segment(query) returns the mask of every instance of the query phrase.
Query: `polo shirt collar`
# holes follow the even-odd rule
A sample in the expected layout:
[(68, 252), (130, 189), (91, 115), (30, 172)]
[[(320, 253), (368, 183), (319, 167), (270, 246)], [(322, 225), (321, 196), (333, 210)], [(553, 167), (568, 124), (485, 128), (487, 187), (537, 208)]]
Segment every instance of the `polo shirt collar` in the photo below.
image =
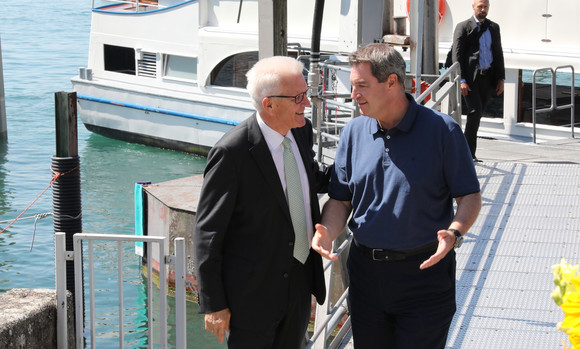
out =
[(418, 110), (418, 105), (412, 95), (406, 93), (405, 95), (409, 101), (409, 105), (407, 110), (403, 118), (396, 127), (398, 129), (406, 133), (410, 131), (415, 121)]
[[(407, 110), (403, 118), (398, 125), (394, 127), (391, 131), (396, 129), (403, 132), (408, 133), (411, 129), (415, 121), (418, 110), (418, 105), (412, 95), (405, 93), (406, 97), (409, 101), (409, 105)], [(373, 134), (380, 132), (380, 128), (377, 119), (372, 119), (375, 121), (370, 123), (370, 133)]]

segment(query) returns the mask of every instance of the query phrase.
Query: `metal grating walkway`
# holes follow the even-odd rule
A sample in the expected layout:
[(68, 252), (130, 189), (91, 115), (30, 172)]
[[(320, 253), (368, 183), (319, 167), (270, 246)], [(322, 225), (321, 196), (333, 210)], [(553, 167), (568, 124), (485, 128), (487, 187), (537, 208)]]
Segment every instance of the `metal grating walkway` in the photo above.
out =
[(556, 329), (556, 323), (563, 320), (563, 313), (550, 297), (553, 286), (551, 265), (558, 263), (563, 256), (571, 264), (580, 263), (580, 164), (484, 162), (475, 165), (482, 189), (483, 205), (478, 219), (466, 237), (463, 247), (457, 251), (457, 298), (458, 308), (449, 335), (447, 348), (502, 348), (562, 348), (561, 341), (567, 340), (566, 335)]
[[(451, 327), (446, 348), (493, 349), (539, 349), (562, 348), (562, 341), (568, 342), (565, 334), (557, 330), (556, 323), (563, 320), (564, 314), (549, 296), (554, 288), (551, 265), (559, 263), (562, 257), (572, 264), (580, 263), (580, 164), (491, 162), (483, 162), (476, 165), (482, 191), (482, 209), (476, 222), (466, 236), (464, 244), (457, 252), (457, 311)], [(352, 340), (341, 348), (353, 348)]]

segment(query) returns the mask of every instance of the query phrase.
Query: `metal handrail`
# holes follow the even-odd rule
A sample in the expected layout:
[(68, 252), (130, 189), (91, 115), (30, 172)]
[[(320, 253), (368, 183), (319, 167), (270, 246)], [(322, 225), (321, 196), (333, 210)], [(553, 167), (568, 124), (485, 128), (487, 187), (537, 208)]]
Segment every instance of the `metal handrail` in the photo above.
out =
[[(347, 286), (344, 291), (333, 307), (329, 309), (331, 291), (330, 282), (334, 267), (334, 261), (326, 260), (324, 265), (326, 288), (326, 299), (323, 305), (317, 305), (315, 323), (315, 330), (312, 336), (308, 341), (305, 349), (320, 348), (327, 348), (326, 343), (330, 336), (340, 323), (343, 316), (348, 312), (347, 299), (349, 290)], [(340, 258), (345, 251), (347, 251), (353, 239), (353, 235), (347, 230), (347, 236), (345, 239), (334, 252)], [(330, 344), (329, 348), (334, 348), (336, 340), (341, 340), (345, 333), (339, 332), (334, 341)], [(343, 326), (350, 327), (350, 315)]]
[[(101, 1), (113, 2), (119, 4), (135, 4), (136, 13), (137, 12), (139, 12), (139, 8), (143, 3), (143, 5), (152, 7), (160, 9), (164, 7), (156, 3), (140, 0), (103, 0)], [(95, 0), (92, 0), (92, 9), (95, 9)]]
[[(160, 342), (161, 348), (167, 348), (168, 344), (167, 336), (168, 332), (167, 319), (167, 281), (163, 282), (167, 274), (167, 264), (175, 263), (176, 313), (176, 348), (185, 349), (187, 344), (186, 329), (186, 313), (185, 285), (186, 275), (185, 238), (174, 238), (175, 256), (169, 256), (168, 237), (154, 236), (143, 236), (108, 234), (74, 234), (73, 239), (74, 251), (66, 251), (65, 233), (55, 233), (57, 303), (61, 306), (57, 308), (58, 349), (67, 348), (67, 332), (66, 323), (67, 319), (66, 292), (66, 260), (74, 260), (75, 296), (75, 306), (76, 348), (84, 348), (84, 342), (83, 266), (82, 245), (83, 240), (88, 241), (89, 300), (90, 314), (90, 339), (91, 347), (95, 348), (96, 341), (95, 326), (95, 308), (93, 248), (93, 241), (117, 241), (117, 257), (119, 304), (119, 347), (124, 348), (124, 328), (123, 279), (122, 242), (142, 242), (147, 243), (147, 250), (152, 252), (152, 244), (156, 242), (159, 246), (159, 270), (160, 280), (159, 284), (160, 294)], [(152, 254), (148, 252), (147, 257), (148, 272), (147, 299), (149, 349), (153, 346), (152, 334), (153, 320), (152, 311), (153, 307), (152, 296), (153, 285), (152, 268)]]
[[(556, 110), (571, 109), (571, 120), (570, 124), (571, 132), (571, 138), (575, 137), (574, 129), (575, 127), (575, 92), (574, 69), (573, 65), (565, 65), (563, 66), (559, 66), (554, 69), (550, 68), (542, 68), (534, 70), (532, 76), (532, 111), (533, 133), (533, 143), (536, 143), (537, 115), (539, 113), (547, 113)], [(551, 72), (551, 102), (549, 107), (537, 109), (536, 100), (536, 74), (543, 71)], [(558, 106), (556, 95), (557, 82), (556, 82), (558, 70), (564, 68), (571, 68), (571, 100), (570, 104)]]
[[(451, 116), (457, 123), (461, 125), (461, 87), (460, 64), (456, 62), (441, 75), (423, 92), (416, 98), (416, 102), (421, 104), (429, 96), (431, 97), (430, 101), (424, 103), (426, 107), (432, 108), (440, 104), (447, 107), (441, 110)], [(419, 89), (420, 83), (416, 83), (416, 89)], [(449, 100), (447, 104), (443, 103), (446, 99)]]
[[(461, 84), (460, 65), (457, 61), (441, 75), (438, 75), (436, 80), (424, 91), (416, 98), (417, 103), (423, 103), (429, 95), (431, 101), (425, 102), (425, 106), (432, 108), (441, 105), (442, 111), (450, 115), (457, 123), (461, 125)], [(313, 78), (314, 72), (309, 75), (309, 82), (311, 87), (312, 113), (315, 117), (315, 130), (320, 151), (323, 138), (334, 141), (338, 141), (339, 136), (322, 131), (322, 126), (338, 126), (334, 123), (330, 123), (323, 120), (324, 110), (327, 105), (331, 105), (350, 114), (355, 118), (359, 113), (358, 107), (351, 102), (347, 103), (338, 101), (334, 99), (321, 96), (317, 88), (320, 81), (320, 76)], [(319, 62), (315, 68), (317, 71), (321, 70), (333, 70), (345, 72), (350, 72), (351, 68), (345, 63), (341, 65), (340, 62)], [(351, 96), (341, 93), (340, 98), (347, 98)], [(321, 161), (322, 152), (318, 151), (318, 160)], [(415, 85), (420, 86), (420, 81)]]

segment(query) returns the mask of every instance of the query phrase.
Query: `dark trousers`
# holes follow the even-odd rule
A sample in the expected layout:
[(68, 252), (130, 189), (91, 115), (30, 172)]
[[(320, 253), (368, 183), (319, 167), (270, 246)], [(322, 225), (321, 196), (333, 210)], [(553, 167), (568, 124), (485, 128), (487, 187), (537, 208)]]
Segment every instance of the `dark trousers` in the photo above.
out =
[(467, 96), (464, 96), (463, 101), (466, 105), (467, 111), (466, 123), (464, 133), (473, 158), (475, 158), (477, 143), (477, 135), (482, 115), (490, 101), (492, 92), (495, 92), (494, 79), (489, 69), (486, 75), (478, 75), (470, 88), (472, 89)]
[(312, 303), (311, 291), (312, 287), (310, 268), (310, 257), (304, 265), (297, 260), (293, 260), (292, 269), (288, 274), (289, 280), (289, 289), (286, 295), (280, 295), (282, 303), (282, 297), (287, 297), (287, 307), (283, 313), (280, 313), (277, 321), (267, 328), (257, 328), (252, 330), (237, 328), (230, 328), (231, 332), (228, 339), (228, 348), (233, 349), (298, 349), (303, 348), (306, 342), (306, 332), (311, 315)]
[(420, 270), (419, 265), (430, 256), (431, 252), (400, 261), (374, 261), (362, 254), (356, 246), (352, 243), (348, 264), (350, 279), (349, 297), (354, 345), (355, 349), (386, 349), (390, 348), (407, 349), (436, 349), (445, 347), (448, 333), (456, 308), (455, 297), (455, 252), (451, 251), (445, 258), (431, 268)]

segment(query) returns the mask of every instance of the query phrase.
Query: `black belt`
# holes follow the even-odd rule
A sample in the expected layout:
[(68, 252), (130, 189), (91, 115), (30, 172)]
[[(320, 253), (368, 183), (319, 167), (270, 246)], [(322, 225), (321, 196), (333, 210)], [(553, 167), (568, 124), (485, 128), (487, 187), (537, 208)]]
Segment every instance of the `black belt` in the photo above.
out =
[(384, 249), (370, 248), (358, 243), (356, 240), (354, 240), (356, 247), (366, 256), (375, 261), (393, 261), (404, 260), (414, 256), (425, 254), (429, 252), (434, 253), (438, 246), (438, 241), (434, 241), (426, 245), (413, 249), (403, 251), (399, 251)]
[(482, 70), (478, 69), (477, 72), (479, 75), (484, 76), (489, 73), (490, 73), (491, 69), (489, 68), (485, 70)]

